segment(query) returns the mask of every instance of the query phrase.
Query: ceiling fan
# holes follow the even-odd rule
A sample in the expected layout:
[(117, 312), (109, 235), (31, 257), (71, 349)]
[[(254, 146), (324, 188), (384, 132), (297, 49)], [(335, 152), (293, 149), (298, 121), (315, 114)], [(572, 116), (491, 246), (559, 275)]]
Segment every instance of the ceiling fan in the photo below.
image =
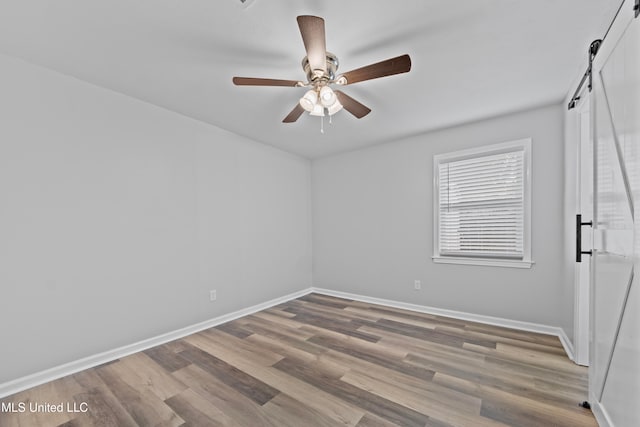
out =
[(331, 89), (331, 85), (346, 85), (407, 72), (411, 70), (411, 58), (406, 54), (369, 65), (341, 74), (336, 74), (339, 65), (338, 58), (332, 53), (326, 51), (326, 44), (324, 19), (314, 16), (303, 15), (296, 17), (307, 55), (302, 59), (302, 66), (308, 81), (239, 77), (233, 77), (233, 84), (240, 86), (274, 86), (305, 87), (309, 89), (290, 113), (283, 120), (284, 124), (294, 122), (306, 111), (315, 116), (333, 115), (343, 108), (359, 119), (367, 115), (372, 110), (341, 91)]

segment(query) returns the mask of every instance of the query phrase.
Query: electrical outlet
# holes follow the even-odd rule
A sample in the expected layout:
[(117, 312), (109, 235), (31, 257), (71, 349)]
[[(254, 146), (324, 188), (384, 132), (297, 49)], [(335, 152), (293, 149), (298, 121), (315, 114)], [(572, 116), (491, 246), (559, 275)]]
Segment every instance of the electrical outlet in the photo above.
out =
[(415, 280), (414, 283), (414, 289), (416, 290), (420, 290), (421, 288), (421, 281), (419, 280)]
[(210, 290), (210, 301), (215, 301), (217, 298), (217, 291), (215, 290)]

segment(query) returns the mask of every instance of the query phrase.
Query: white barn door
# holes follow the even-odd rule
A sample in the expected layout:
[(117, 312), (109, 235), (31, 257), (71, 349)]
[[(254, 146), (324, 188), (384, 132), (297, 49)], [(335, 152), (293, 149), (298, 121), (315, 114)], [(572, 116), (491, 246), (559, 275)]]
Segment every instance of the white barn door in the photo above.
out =
[(594, 61), (592, 103), (594, 142), (594, 182), (595, 190), (594, 217), (594, 243), (592, 284), (591, 331), (590, 399), (597, 418), (601, 425), (640, 427), (640, 172), (640, 18), (636, 19), (634, 10), (635, 0), (626, 0)]

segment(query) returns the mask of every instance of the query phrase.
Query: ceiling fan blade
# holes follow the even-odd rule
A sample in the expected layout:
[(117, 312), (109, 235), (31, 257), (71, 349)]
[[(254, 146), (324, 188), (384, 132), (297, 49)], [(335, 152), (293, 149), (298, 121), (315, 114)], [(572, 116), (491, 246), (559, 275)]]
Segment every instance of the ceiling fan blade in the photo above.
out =
[(305, 111), (303, 107), (298, 103), (290, 113), (283, 119), (283, 123), (292, 123), (296, 121), (302, 114)]
[(233, 77), (233, 84), (241, 86), (245, 85), (252, 86), (282, 86), (295, 87), (299, 86), (300, 81), (292, 80), (268, 79), (262, 78), (236, 77)]
[(305, 15), (296, 17), (307, 54), (307, 56), (311, 70), (321, 70), (326, 73), (326, 43), (324, 19), (314, 16)]
[(335, 93), (337, 97), (339, 102), (343, 105), (344, 109), (345, 109), (359, 119), (365, 116), (371, 112), (371, 109), (362, 104), (351, 97), (340, 91), (336, 89)]
[(337, 81), (343, 76), (346, 80), (345, 84), (351, 84), (359, 82), (388, 76), (408, 72), (411, 68), (411, 58), (406, 54), (397, 57), (359, 68), (345, 73), (338, 77)]

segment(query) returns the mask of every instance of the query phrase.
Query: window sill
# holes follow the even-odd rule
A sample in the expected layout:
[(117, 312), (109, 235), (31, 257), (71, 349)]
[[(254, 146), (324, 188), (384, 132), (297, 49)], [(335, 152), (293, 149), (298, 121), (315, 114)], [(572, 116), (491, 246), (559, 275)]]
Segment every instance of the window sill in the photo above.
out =
[(535, 261), (516, 260), (496, 259), (463, 258), (465, 257), (449, 257), (433, 256), (432, 258), (435, 263), (450, 264), (463, 264), (467, 265), (490, 266), (496, 267), (519, 268), (526, 269), (531, 268)]

